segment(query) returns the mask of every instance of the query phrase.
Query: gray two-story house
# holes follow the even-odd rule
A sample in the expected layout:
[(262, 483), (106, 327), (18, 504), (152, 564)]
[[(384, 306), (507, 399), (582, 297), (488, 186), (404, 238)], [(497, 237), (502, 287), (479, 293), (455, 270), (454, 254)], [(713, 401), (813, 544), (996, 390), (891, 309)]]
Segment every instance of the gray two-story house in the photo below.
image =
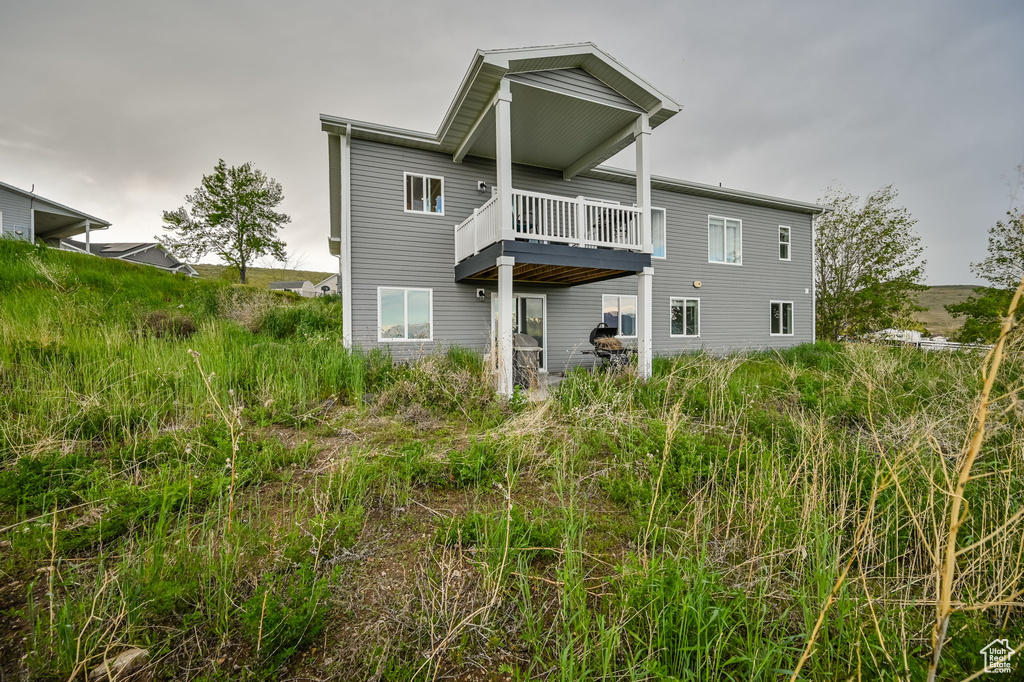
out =
[[(553, 372), (594, 361), (589, 340), (594, 327), (604, 322), (635, 353), (639, 373), (648, 376), (653, 355), (705, 348), (718, 351), (789, 346), (814, 339), (813, 217), (826, 209), (818, 205), (651, 175), (650, 153), (654, 131), (680, 111), (680, 105), (593, 45), (589, 43), (551, 47), (478, 51), (437, 133), (430, 134), (328, 115), (319, 118), (328, 137), (331, 232), (329, 249), (339, 258), (345, 345), (362, 347), (385, 346), (401, 357), (452, 344), (478, 348), (493, 358), (500, 394), (512, 392), (513, 333), (525, 333), (538, 340), (542, 370)], [(599, 164), (631, 145), (636, 149), (636, 172), (604, 167)]]

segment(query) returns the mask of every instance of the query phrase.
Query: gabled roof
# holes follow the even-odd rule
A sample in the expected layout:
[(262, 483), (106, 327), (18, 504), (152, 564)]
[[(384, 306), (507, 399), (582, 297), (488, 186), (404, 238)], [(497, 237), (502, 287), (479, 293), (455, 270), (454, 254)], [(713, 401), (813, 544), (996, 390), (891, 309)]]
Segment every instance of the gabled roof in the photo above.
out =
[(272, 289), (285, 289), (302, 288), (307, 285), (312, 286), (312, 282), (308, 281), (283, 281), (270, 283), (269, 288)]
[[(680, 111), (681, 106), (591, 42), (551, 46), (489, 50), (478, 50), (437, 132), (432, 134), (324, 114), (320, 116), (323, 131), (343, 135), (350, 131), (353, 137), (448, 153), (454, 153), (466, 137), (471, 134), (480, 117), (485, 116), (502, 78), (509, 75), (561, 70), (566, 71), (581, 70), (616, 94), (626, 103), (632, 104), (636, 112), (647, 113), (652, 129)], [(530, 79), (519, 76), (516, 81), (524, 82)]]

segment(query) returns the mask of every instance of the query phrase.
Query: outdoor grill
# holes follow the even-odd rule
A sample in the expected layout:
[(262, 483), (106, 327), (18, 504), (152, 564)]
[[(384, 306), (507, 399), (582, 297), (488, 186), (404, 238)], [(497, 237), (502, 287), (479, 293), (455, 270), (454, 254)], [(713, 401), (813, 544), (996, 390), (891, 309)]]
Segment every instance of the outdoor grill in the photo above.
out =
[(593, 347), (594, 351), (582, 351), (588, 354), (593, 354), (602, 360), (602, 367), (614, 369), (620, 369), (630, 365), (630, 355), (635, 353), (635, 350), (625, 347), (617, 337), (618, 333), (618, 327), (609, 327), (606, 323), (602, 322), (590, 332), (589, 341)]

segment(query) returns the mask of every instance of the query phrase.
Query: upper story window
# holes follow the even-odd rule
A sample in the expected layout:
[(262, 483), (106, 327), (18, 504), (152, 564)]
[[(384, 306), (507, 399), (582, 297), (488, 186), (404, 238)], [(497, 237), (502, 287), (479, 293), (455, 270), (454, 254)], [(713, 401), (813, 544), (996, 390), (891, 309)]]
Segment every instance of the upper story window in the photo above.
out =
[(636, 337), (637, 296), (603, 295), (602, 300), (602, 321), (609, 327), (618, 328), (618, 337)]
[(444, 215), (443, 204), (443, 177), (415, 174), (406, 172), (404, 176), (405, 190), (405, 212), (411, 212)]
[(432, 289), (378, 287), (378, 341), (428, 341), (432, 339)]
[(786, 302), (772, 301), (770, 304), (770, 335), (774, 336), (785, 335), (793, 335), (793, 302)]
[(700, 300), (693, 298), (670, 298), (670, 336), (679, 337), (700, 336), (700, 325), (699, 314)]
[(779, 225), (779, 259), (787, 261), (791, 260), (791, 228), (788, 226), (783, 226)]
[(653, 248), (652, 258), (665, 259), (667, 254), (666, 247), (667, 236), (666, 217), (666, 213), (665, 209), (651, 207), (651, 221)]
[(708, 216), (708, 242), (709, 262), (716, 262), (742, 265), (742, 220), (713, 216)]

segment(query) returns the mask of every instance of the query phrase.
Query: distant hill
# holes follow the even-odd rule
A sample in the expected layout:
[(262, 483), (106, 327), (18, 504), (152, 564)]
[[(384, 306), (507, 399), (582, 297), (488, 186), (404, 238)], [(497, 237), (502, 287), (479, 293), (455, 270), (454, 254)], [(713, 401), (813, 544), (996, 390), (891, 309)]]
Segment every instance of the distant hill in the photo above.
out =
[[(268, 288), (270, 283), (278, 281), (297, 281), (308, 280), (315, 284), (335, 273), (327, 272), (269, 268), (247, 268), (247, 284), (261, 288)], [(227, 265), (192, 264), (201, 277), (208, 279), (218, 279), (226, 276)], [(237, 282), (237, 273), (231, 281)]]
[(962, 302), (970, 296), (976, 285), (944, 285), (931, 287), (927, 290), (919, 293), (918, 298), (919, 304), (928, 309), (916, 314), (915, 318), (933, 335), (947, 335), (961, 326), (964, 319), (954, 319), (944, 309), (945, 305)]

